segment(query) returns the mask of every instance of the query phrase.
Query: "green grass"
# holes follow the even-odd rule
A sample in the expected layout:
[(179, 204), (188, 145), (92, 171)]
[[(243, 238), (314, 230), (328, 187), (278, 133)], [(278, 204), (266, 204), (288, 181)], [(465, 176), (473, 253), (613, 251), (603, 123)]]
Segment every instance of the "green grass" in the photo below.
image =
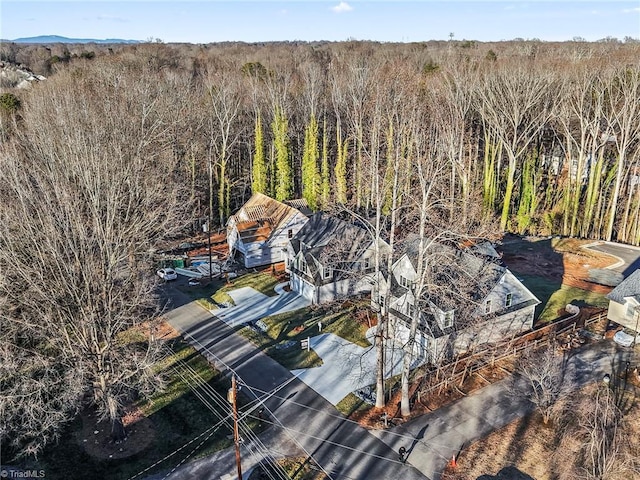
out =
[[(167, 388), (148, 399), (139, 401), (138, 406), (152, 422), (154, 429), (153, 440), (145, 450), (125, 459), (98, 459), (87, 454), (78, 440), (78, 435), (82, 428), (82, 422), (78, 418), (64, 430), (59, 443), (45, 449), (36, 466), (45, 470), (47, 479), (69, 479), (69, 472), (81, 472), (82, 478), (128, 479), (171, 453), (219, 422), (220, 416), (230, 413), (216, 406), (216, 413), (209, 410), (193, 392), (189, 384), (193, 384), (193, 379), (185, 374), (182, 366), (184, 362), (206, 381), (207, 385), (221, 397), (225, 408), (229, 381), (212, 368), (206, 360), (181, 339), (172, 340), (171, 347), (174, 353), (156, 365), (157, 371), (167, 374)], [(228, 437), (232, 431), (224, 424), (195, 451), (190, 458), (197, 458), (230, 446), (231, 442)], [(141, 478), (155, 472), (171, 469), (206, 438), (207, 434), (187, 448), (145, 473)], [(256, 421), (249, 421), (250, 428), (258, 428)], [(176, 373), (175, 367), (180, 368), (185, 378)], [(239, 396), (241, 409), (245, 399)]]
[(216, 309), (218, 304), (235, 304), (228, 292), (243, 287), (250, 287), (268, 296), (275, 296), (276, 294), (274, 287), (279, 283), (278, 279), (266, 273), (259, 272), (257, 273), (248, 273), (232, 280), (228, 283), (223, 279), (215, 279), (209, 283), (194, 287), (188, 286), (182, 286), (178, 288), (193, 300), (208, 310)]
[(371, 409), (371, 405), (365, 402), (354, 394), (350, 393), (345, 397), (336, 405), (336, 409), (348, 418), (354, 413), (358, 411), (363, 411)]
[(543, 323), (551, 321), (559, 317), (567, 304), (571, 303), (579, 307), (586, 306), (594, 306), (604, 308), (608, 307), (608, 301), (603, 294), (592, 292), (574, 287), (562, 286), (552, 294), (541, 313), (538, 321)]
[(536, 308), (536, 324), (551, 322), (563, 315), (564, 309), (567, 304), (572, 303), (580, 307), (588, 305), (607, 308), (608, 301), (603, 294), (596, 293), (574, 287), (563, 285), (558, 282), (554, 282), (544, 277), (539, 276), (520, 274), (519, 272), (518, 278), (522, 279), (523, 284), (542, 302)]
[(540, 320), (540, 316), (545, 309), (549, 301), (554, 294), (559, 291), (562, 286), (561, 282), (555, 282), (544, 277), (533, 275), (529, 275), (518, 273), (517, 277), (521, 279), (523, 284), (542, 302), (536, 307), (536, 318)]
[[(321, 365), (322, 361), (313, 350), (308, 352), (300, 347), (300, 340), (319, 335), (318, 322), (322, 322), (322, 333), (332, 333), (360, 346), (365, 347), (371, 346), (365, 336), (367, 328), (355, 319), (360, 308), (368, 308), (368, 303), (360, 303), (336, 312), (325, 309), (307, 308), (271, 316), (261, 319), (268, 326), (264, 335), (249, 327), (243, 327), (237, 331), (251, 341), (271, 357), (289, 369), (309, 368)], [(279, 348), (289, 341), (296, 343), (289, 348)]]

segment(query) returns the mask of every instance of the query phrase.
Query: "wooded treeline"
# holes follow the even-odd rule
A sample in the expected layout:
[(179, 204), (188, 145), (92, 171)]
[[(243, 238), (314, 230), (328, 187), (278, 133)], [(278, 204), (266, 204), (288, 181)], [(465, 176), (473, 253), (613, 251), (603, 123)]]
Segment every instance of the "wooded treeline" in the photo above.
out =
[[(73, 82), (73, 71), (89, 75), (136, 76), (144, 83), (167, 85), (168, 93), (154, 102), (168, 104), (174, 113), (165, 120), (163, 134), (169, 137), (199, 215), (204, 217), (211, 201), (219, 225), (256, 189), (281, 199), (303, 196), (317, 209), (339, 202), (364, 212), (374, 206), (375, 182), (382, 181), (388, 194), (393, 169), (400, 165), (400, 192), (407, 203), (416, 184), (407, 177), (416, 155), (427, 155), (450, 172), (440, 177), (441, 187), (454, 202), (448, 204), (462, 220), (499, 218), (501, 229), (518, 233), (570, 235), (640, 244), (639, 138), (640, 134), (640, 48), (637, 42), (549, 43), (530, 41), (483, 44), (459, 41), (418, 44), (383, 44), (356, 42), (315, 44), (224, 44), (203, 46), (151, 44), (128, 46), (94, 58), (55, 63), (49, 82)], [(428, 151), (411, 148), (417, 135), (430, 135)], [(31, 93), (19, 93), (26, 109)]]
[[(640, 46), (636, 43), (548, 43), (522, 41), (499, 44), (445, 42), (422, 44), (380, 44), (361, 42), (310, 44), (132, 45), (48, 63), (49, 77), (27, 89), (7, 89), (0, 96), (0, 367), (2, 439), (9, 439), (11, 452), (36, 453), (80, 407), (90, 403), (120, 431), (124, 404), (162, 383), (152, 369), (160, 354), (150, 329), (136, 342), (124, 343), (122, 333), (157, 315), (151, 251), (167, 238), (184, 236), (193, 220), (211, 215), (219, 226), (256, 190), (282, 200), (303, 196), (313, 209), (346, 210), (378, 238), (388, 239), (392, 252), (405, 234), (418, 234), (422, 253), (431, 241), (457, 241), (468, 236), (485, 237), (501, 230), (523, 233), (572, 235), (640, 244)], [(408, 410), (408, 376), (412, 359), (408, 354), (403, 379), (403, 402)], [(429, 281), (429, 272), (419, 272), (416, 299)], [(2, 44), (0, 55), (5, 62), (12, 53)], [(379, 386), (377, 403), (384, 403), (384, 388)], [(383, 256), (376, 254), (376, 269), (382, 268)]]

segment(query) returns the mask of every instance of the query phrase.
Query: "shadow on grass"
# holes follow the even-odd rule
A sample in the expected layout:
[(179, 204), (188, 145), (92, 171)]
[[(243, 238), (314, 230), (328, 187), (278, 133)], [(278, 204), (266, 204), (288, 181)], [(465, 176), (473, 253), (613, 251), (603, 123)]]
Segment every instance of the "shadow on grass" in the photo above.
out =
[[(230, 413), (226, 409), (226, 397), (230, 382), (211, 367), (207, 361), (181, 339), (175, 339), (169, 344), (176, 358), (163, 364), (164, 371), (170, 375), (166, 390), (155, 395), (148, 401), (140, 400), (136, 405), (145, 413), (152, 424), (150, 431), (153, 437), (145, 449), (133, 455), (121, 459), (92, 456), (85, 449), (83, 443), (94, 440), (83, 427), (80, 416), (65, 428), (57, 445), (51, 445), (44, 451), (37, 462), (27, 461), (20, 467), (44, 469), (47, 479), (68, 479), (71, 471), (79, 478), (104, 479), (116, 479), (143, 478), (155, 472), (171, 469), (191, 453), (190, 459), (198, 458), (230, 446), (231, 427), (225, 421), (217, 428), (211, 429)], [(150, 469), (146, 469), (202, 434), (201, 439)], [(136, 422), (126, 428), (130, 432), (129, 441), (136, 441)], [(209, 398), (214, 394), (219, 401), (210, 400), (211, 410), (199, 397)], [(257, 428), (259, 422), (249, 420), (250, 428)], [(199, 382), (194, 375), (203, 379), (203, 384), (196, 386)], [(241, 407), (247, 400), (239, 396)], [(118, 446), (108, 445), (112, 449)]]

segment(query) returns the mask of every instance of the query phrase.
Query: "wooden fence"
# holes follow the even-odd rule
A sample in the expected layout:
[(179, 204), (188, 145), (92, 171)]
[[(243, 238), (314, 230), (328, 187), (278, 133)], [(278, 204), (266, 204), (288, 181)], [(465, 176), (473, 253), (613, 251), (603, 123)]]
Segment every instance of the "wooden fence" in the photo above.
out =
[[(477, 351), (457, 358), (452, 362), (439, 368), (431, 367), (418, 380), (414, 382), (410, 392), (410, 398), (414, 401), (416, 397), (420, 397), (451, 385), (461, 385), (468, 376), (484, 368), (494, 365), (497, 361), (516, 356), (525, 349), (535, 349), (547, 344), (559, 336), (593, 324), (606, 319), (606, 309), (584, 320), (577, 315), (555, 321), (503, 342), (490, 344)], [(442, 380), (427, 384), (428, 381), (433, 379), (434, 375)]]

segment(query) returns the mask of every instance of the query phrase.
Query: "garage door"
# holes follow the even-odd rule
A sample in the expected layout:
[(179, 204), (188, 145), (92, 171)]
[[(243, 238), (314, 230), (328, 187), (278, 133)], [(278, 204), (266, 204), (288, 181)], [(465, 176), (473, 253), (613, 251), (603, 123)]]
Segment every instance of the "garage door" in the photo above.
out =
[(296, 292), (300, 295), (308, 299), (313, 301), (315, 289), (314, 286), (307, 282), (306, 282), (296, 275), (291, 275), (291, 286), (292, 290)]

